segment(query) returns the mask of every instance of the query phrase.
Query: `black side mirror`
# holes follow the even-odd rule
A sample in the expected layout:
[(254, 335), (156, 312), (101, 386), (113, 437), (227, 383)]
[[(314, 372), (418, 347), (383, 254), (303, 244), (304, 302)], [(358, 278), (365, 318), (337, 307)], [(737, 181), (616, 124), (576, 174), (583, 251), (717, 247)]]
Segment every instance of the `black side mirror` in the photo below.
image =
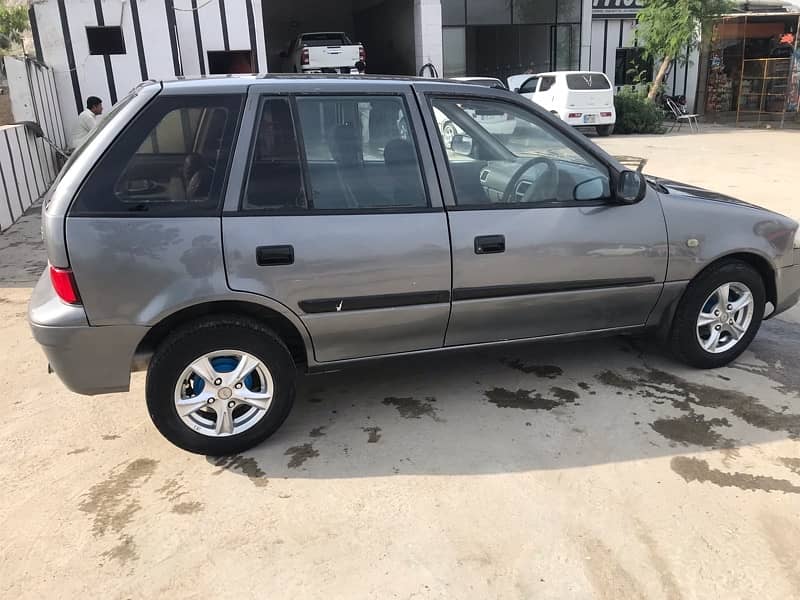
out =
[(520, 93), (520, 89), (521, 88), (517, 87), (513, 89), (514, 93)]
[(625, 170), (620, 172), (617, 178), (616, 185), (615, 197), (621, 204), (634, 204), (642, 200), (646, 194), (646, 181), (645, 176), (639, 171)]

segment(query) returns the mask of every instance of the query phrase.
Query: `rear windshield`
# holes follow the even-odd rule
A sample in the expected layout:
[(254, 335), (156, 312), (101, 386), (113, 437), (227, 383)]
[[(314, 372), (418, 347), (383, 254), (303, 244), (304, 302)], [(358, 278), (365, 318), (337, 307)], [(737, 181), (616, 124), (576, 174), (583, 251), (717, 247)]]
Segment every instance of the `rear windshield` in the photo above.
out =
[(567, 85), (570, 90), (589, 90), (610, 89), (610, 84), (604, 75), (595, 73), (579, 73), (577, 74), (570, 74), (566, 76)]
[(330, 46), (351, 45), (352, 43), (348, 37), (348, 36), (342, 33), (319, 33), (317, 34), (306, 34), (302, 36), (302, 44), (308, 46), (314, 47), (323, 46)]

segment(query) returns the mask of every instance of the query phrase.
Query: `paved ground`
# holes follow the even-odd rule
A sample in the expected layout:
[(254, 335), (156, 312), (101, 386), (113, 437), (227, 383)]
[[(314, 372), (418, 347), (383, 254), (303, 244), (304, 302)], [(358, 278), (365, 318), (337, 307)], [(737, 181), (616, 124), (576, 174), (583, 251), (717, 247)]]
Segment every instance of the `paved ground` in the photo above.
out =
[[(161, 438), (148, 421), (143, 400), (143, 377), (135, 376), (131, 393), (90, 399), (67, 393), (47, 367), (23, 320), (30, 287), (43, 262), (34, 215), (0, 238), (0, 414), (0, 598), (256, 597), (261, 598), (787, 598), (800, 596), (797, 542), (800, 538), (800, 310), (766, 324), (750, 350), (736, 366), (709, 373), (684, 369), (647, 343), (619, 338), (600, 342), (552, 344), (409, 360), (303, 380), (294, 412), (282, 430), (260, 448), (239, 457), (212, 461), (177, 451)], [(651, 157), (651, 169), (797, 213), (793, 176), (797, 133), (747, 131), (681, 137), (612, 138), (601, 143), (617, 152)]]

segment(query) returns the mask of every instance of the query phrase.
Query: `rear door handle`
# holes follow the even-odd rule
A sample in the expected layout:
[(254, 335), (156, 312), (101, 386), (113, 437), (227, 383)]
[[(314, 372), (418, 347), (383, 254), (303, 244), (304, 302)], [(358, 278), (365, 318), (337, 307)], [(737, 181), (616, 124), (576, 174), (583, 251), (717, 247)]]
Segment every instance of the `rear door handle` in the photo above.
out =
[(486, 235), (486, 236), (477, 236), (474, 241), (474, 250), (475, 254), (492, 254), (505, 252), (506, 247), (504, 235)]
[(294, 263), (294, 250), (292, 245), (277, 245), (273, 246), (261, 246), (256, 248), (256, 261), (259, 266), (269, 266), (290, 265)]

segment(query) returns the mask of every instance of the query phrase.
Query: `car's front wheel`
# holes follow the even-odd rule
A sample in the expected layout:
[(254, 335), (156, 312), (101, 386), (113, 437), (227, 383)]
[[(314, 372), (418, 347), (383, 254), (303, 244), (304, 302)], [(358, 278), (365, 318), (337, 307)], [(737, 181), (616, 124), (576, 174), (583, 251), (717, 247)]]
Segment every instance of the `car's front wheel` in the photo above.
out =
[(677, 357), (694, 367), (707, 369), (725, 366), (744, 352), (755, 337), (763, 318), (766, 300), (765, 285), (760, 275), (751, 265), (738, 261), (729, 261), (708, 269), (690, 283), (680, 303), (673, 322), (671, 338), (673, 350)]
[(206, 318), (179, 329), (167, 338), (156, 351), (148, 370), (146, 389), (147, 405), (153, 423), (170, 442), (187, 451), (214, 456), (235, 454), (255, 446), (276, 431), (288, 416), (294, 399), (295, 366), (287, 348), (272, 332), (256, 321), (236, 316)]

